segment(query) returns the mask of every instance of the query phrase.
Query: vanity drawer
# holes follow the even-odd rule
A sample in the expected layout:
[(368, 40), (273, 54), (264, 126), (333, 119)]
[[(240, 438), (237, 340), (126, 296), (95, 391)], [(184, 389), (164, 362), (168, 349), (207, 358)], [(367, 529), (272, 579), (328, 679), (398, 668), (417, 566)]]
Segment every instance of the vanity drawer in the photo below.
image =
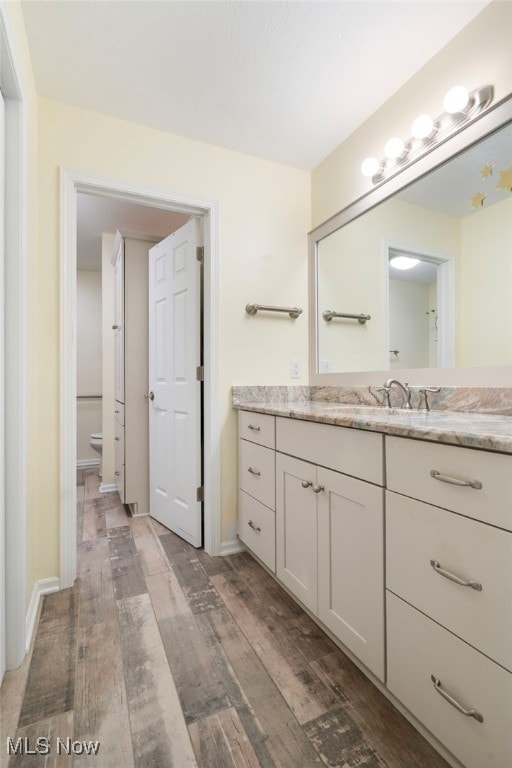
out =
[[(387, 683), (389, 690), (468, 768), (505, 768), (512, 765), (512, 740), (510, 736), (510, 714), (512, 706), (512, 675), (394, 595), (387, 593), (387, 648), (388, 670)], [(442, 697), (431, 679), (432, 674), (440, 681), (443, 690), (447, 692), (467, 710), (474, 709), (483, 716), (483, 722), (462, 713)]]
[[(512, 533), (493, 527), (391, 492), (386, 492), (386, 581), (389, 589), (499, 663), (512, 670)], [(464, 580), (480, 582), (482, 591), (458, 584), (442, 575), (432, 567), (431, 561), (436, 561), (442, 569)]]
[(119, 424), (124, 425), (125, 423), (125, 408), (124, 404), (116, 401), (114, 403), (114, 418)]
[(276, 420), (276, 447), (278, 451), (294, 456), (330, 469), (383, 486), (383, 436), (375, 433), (331, 425), (279, 417)]
[(271, 415), (239, 410), (238, 415), (238, 431), (239, 437), (264, 446), (270, 448), (275, 448), (275, 417)]
[(271, 571), (275, 573), (275, 513), (240, 489), (238, 495), (238, 536), (247, 546)]
[[(386, 436), (387, 487), (391, 490), (512, 531), (512, 456), (397, 437)], [(474, 488), (469, 485), (454, 485), (431, 476), (432, 471), (439, 473), (441, 477), (455, 478), (463, 482), (474, 481), (481, 483), (482, 488)]]
[(239, 488), (270, 508), (275, 510), (275, 451), (266, 447), (240, 439), (238, 453), (238, 470)]

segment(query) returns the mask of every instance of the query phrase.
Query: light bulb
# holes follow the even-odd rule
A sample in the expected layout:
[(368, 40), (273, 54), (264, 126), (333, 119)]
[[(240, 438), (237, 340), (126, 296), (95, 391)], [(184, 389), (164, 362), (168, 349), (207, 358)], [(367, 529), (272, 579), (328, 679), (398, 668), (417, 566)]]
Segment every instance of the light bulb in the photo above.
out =
[(431, 117), (427, 114), (423, 114), (415, 119), (411, 127), (411, 132), (414, 138), (419, 139), (424, 139), (431, 135), (434, 127), (434, 123)]
[(390, 159), (398, 159), (402, 154), (404, 150), (404, 142), (400, 138), (394, 137), (389, 140), (386, 144), (384, 150), (386, 157)]
[(379, 161), (374, 157), (367, 157), (363, 162), (361, 166), (361, 171), (363, 175), (367, 177), (371, 177), (375, 175), (378, 171), (380, 167)]
[(395, 268), (401, 270), (406, 270), (410, 269), (414, 267), (419, 263), (419, 259), (409, 257), (405, 256), (398, 256), (390, 259), (390, 265)]
[(443, 104), (445, 111), (452, 114), (462, 111), (467, 105), (469, 100), (469, 95), (467, 89), (463, 86), (456, 86), (449, 90), (444, 99)]

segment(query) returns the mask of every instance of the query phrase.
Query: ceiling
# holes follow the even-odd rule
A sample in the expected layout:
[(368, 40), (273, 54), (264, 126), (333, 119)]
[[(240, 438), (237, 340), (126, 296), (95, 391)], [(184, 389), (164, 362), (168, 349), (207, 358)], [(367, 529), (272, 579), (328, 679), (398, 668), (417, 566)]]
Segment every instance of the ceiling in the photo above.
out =
[(38, 93), (42, 96), (108, 114), (201, 141), (305, 169), (315, 167), (480, 12), (490, 0), (293, 0), (159, 1), (149, 0), (115, 1), (28, 0), (22, 3)]
[(131, 203), (108, 197), (77, 193), (77, 269), (101, 271), (101, 233), (113, 233), (117, 231), (151, 235), (165, 238), (188, 220), (188, 215)]
[[(510, 197), (510, 191), (499, 185), (501, 171), (512, 169), (512, 125), (507, 125), (474, 145), (398, 193), (396, 197), (410, 203), (431, 209), (456, 218), (463, 218), (469, 215), (477, 215), (480, 210)], [(472, 199), (480, 192), (484, 197), (482, 206), (472, 205)], [(490, 174), (486, 176), (481, 173), (485, 166), (490, 166)]]

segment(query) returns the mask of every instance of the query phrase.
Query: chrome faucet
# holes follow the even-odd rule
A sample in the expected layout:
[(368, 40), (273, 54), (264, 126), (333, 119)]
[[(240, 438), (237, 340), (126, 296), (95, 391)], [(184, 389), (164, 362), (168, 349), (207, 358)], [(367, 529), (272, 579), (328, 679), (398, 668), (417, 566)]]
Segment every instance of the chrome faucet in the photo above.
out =
[(383, 385), (383, 389), (387, 394), (387, 403), (390, 404), (389, 394), (393, 385), (395, 385), (401, 390), (402, 396), (402, 408), (407, 409), (411, 409), (411, 391), (407, 382), (403, 384), (398, 380), (393, 378), (389, 378)]

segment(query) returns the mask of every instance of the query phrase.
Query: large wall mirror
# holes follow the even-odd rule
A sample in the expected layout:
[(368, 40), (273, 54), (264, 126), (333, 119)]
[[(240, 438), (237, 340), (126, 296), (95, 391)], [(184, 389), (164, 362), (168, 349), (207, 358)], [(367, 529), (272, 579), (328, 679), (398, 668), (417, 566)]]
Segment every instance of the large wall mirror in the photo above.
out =
[(423, 163), (409, 168), (312, 232), (310, 239), (312, 381), (320, 381), (321, 375), (362, 372), (400, 372), (423, 371), (423, 378), (429, 380), (429, 370), (512, 365), (512, 102), (510, 98), (424, 158)]

